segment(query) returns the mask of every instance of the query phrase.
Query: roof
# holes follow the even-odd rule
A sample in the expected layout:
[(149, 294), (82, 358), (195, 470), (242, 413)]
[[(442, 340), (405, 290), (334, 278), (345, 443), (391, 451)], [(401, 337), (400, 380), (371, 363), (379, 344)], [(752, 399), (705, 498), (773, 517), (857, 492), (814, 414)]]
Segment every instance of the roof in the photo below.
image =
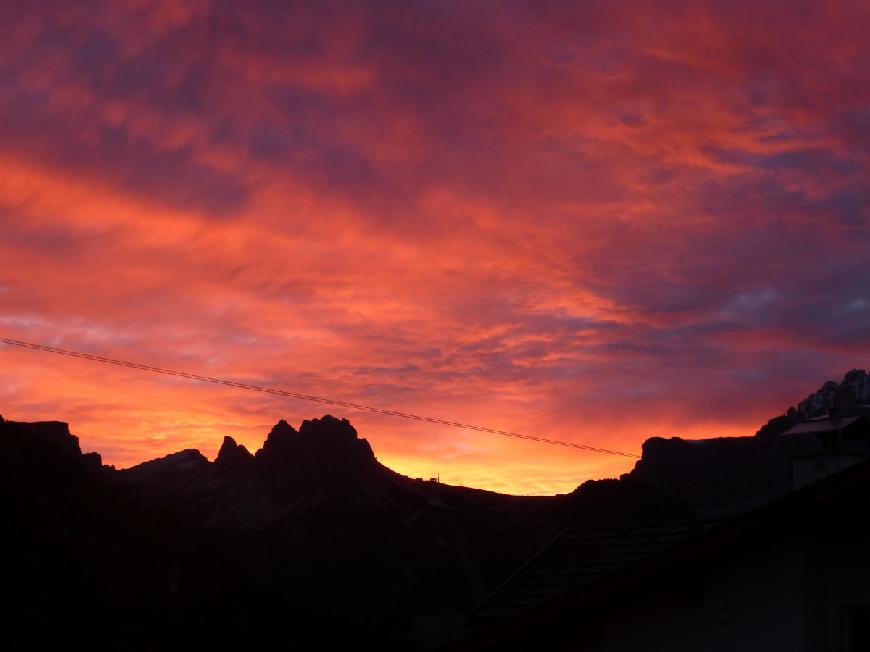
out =
[(476, 626), (497, 621), (564, 593), (624, 566), (636, 562), (695, 536), (711, 525), (695, 521), (631, 525), (623, 527), (573, 528), (564, 531), (518, 570), (478, 605), (470, 614), (470, 625)]
[(870, 522), (861, 517), (870, 509), (870, 460), (850, 467), (745, 514), (720, 524), (631, 564), (626, 564), (609, 573), (604, 573), (584, 584), (578, 585), (555, 597), (543, 601), (499, 622), (476, 629), (446, 647), (453, 652), (487, 650), (520, 645), (530, 636), (546, 632), (551, 637), (558, 636), (559, 627), (574, 625), (583, 617), (596, 617), (608, 608), (618, 610), (628, 597), (635, 598), (672, 582), (677, 575), (702, 576), (707, 568), (721, 564), (729, 555), (753, 553), (762, 545), (777, 547), (781, 541), (788, 541), (815, 531), (828, 531), (833, 523), (868, 533)]
[(856, 422), (864, 418), (860, 416), (852, 416), (854, 417), (836, 418), (826, 418), (818, 419), (797, 424), (783, 434), (782, 436), (788, 436), (806, 434), (819, 434), (827, 432), (835, 432), (851, 426)]

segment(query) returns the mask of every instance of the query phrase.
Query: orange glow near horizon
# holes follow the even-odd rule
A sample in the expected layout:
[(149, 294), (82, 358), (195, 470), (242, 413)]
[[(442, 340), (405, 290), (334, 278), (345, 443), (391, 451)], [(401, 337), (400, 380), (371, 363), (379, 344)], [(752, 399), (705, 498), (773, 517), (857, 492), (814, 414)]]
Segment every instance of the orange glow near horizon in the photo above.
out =
[[(233, 7), (148, 0), (102, 7), (16, 8), (0, 54), (0, 336), (365, 404), (636, 453), (647, 436), (746, 436), (828, 380), (865, 365), (870, 340), (870, 284), (867, 279), (870, 127), (870, 12), (859, 3), (819, 3), (799, 12), (789, 3), (688, 3), (677, 13), (643, 1), (611, 5), (426, 3), (385, 8), (325, 3), (293, 8), (255, 2)], [(589, 478), (617, 476), (631, 468), (631, 460), (297, 402), (0, 346), (0, 415), (13, 420), (67, 420), (85, 450), (97, 450), (110, 465), (126, 466), (192, 446), (212, 458), (226, 433), (255, 451), (278, 418), (294, 423), (329, 412), (351, 420), (382, 462), (403, 473), (513, 493), (565, 493)]]

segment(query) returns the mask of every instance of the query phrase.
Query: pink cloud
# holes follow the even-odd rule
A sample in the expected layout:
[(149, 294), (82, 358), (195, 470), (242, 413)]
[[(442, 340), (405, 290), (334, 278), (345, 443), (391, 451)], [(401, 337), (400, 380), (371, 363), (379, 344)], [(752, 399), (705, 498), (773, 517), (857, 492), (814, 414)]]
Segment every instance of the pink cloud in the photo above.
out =
[[(384, 9), (364, 3), (285, 9), (267, 3), (223, 8), (204, 2), (16, 9), (14, 27), (0, 48), (0, 324), (3, 335), (501, 428), (634, 451), (650, 434), (746, 434), (824, 381), (862, 363), (870, 325), (870, 290), (866, 278), (870, 80), (865, 67), (869, 13), (859, 4), (839, 3), (796, 10), (791, 3), (698, 3), (668, 13), (650, 2), (621, 5), (405, 5)], [(104, 451), (108, 462), (125, 465), (191, 445), (212, 453), (226, 433), (254, 448), (278, 417), (296, 421), (318, 413), (314, 406), (114, 371), (2, 348), (1, 409), (7, 417), (68, 419), (87, 447)], [(585, 478), (624, 472), (627, 462), (359, 414), (345, 414), (357, 424), (383, 460), (406, 472), (519, 492), (569, 490)]]

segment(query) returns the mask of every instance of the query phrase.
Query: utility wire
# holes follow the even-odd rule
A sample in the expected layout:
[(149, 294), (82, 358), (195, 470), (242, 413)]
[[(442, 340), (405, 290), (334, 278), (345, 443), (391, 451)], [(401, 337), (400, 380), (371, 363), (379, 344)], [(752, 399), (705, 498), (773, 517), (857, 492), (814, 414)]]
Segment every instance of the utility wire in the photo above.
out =
[(632, 458), (640, 458), (636, 454), (575, 443), (523, 434), (491, 428), (402, 412), (322, 397), (227, 380), (163, 368), (86, 353), (57, 348), (8, 338), (0, 337), (0, 342), (13, 346), (72, 357), (106, 364), (110, 364), (154, 373), (204, 382), (324, 404), (337, 406), (451, 427), (498, 435), (531, 441)]

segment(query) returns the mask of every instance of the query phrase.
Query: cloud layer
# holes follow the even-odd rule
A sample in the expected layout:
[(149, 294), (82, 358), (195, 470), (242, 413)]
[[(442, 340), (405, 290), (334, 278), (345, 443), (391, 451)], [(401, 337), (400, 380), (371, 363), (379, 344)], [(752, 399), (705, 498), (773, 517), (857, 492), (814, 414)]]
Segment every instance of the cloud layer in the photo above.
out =
[[(870, 12), (863, 3), (728, 2), (688, 4), (630, 3), (305, 3), (139, 2), (3, 4), (0, 48), (0, 332), (17, 338), (538, 435), (634, 451), (649, 434), (746, 434), (821, 383), (865, 362), (870, 339), (870, 176), (870, 41)], [(0, 404), (6, 417), (68, 419), (87, 448), (105, 451), (108, 462), (125, 465), (191, 445), (212, 454), (226, 432), (256, 447), (273, 421), (318, 415), (317, 407), (4, 349)], [(349, 412), (382, 460), (408, 473), (520, 492), (568, 490), (585, 478), (624, 471), (626, 461)]]

